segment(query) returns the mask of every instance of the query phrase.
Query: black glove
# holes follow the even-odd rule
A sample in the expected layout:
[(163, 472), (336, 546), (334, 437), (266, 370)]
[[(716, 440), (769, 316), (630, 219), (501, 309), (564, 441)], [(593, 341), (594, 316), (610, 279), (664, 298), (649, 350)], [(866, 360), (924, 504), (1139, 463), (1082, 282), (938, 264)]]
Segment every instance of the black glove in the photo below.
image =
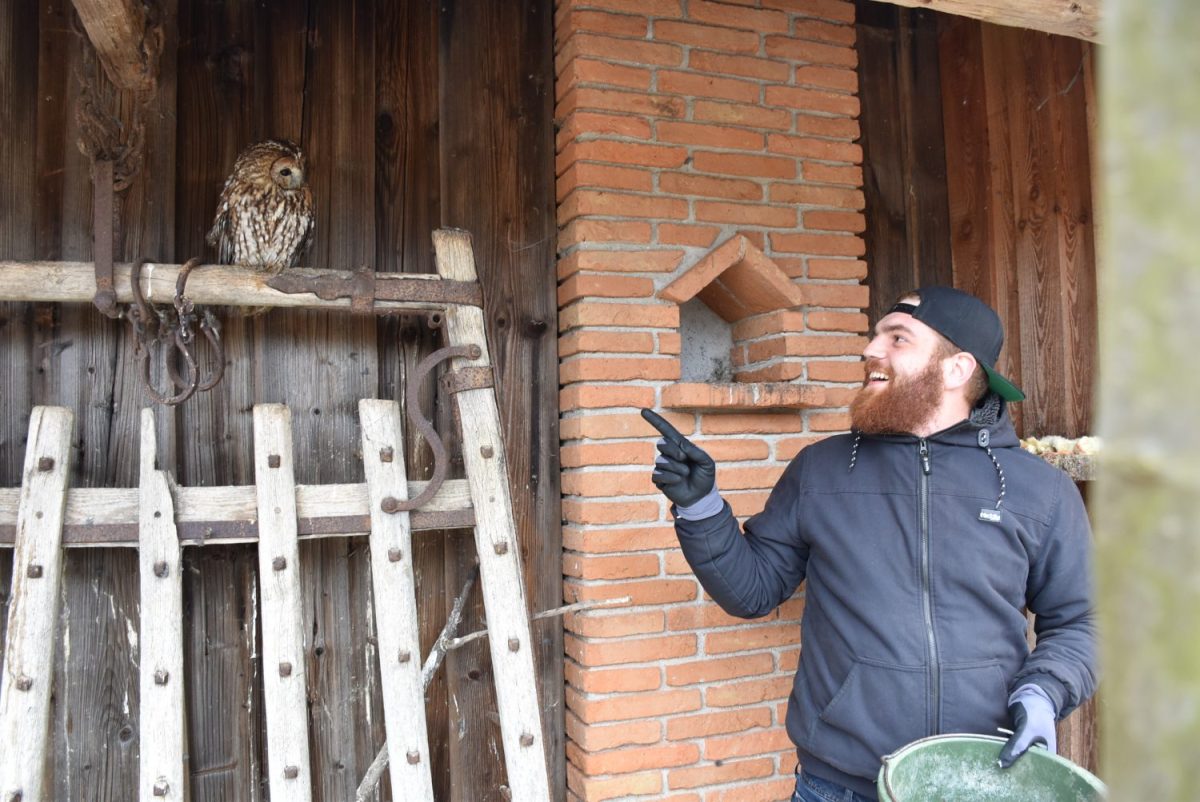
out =
[(662, 456), (656, 460), (652, 481), (667, 498), (679, 507), (690, 507), (714, 491), (716, 467), (714, 462), (708, 454), (691, 442), (661, 416), (649, 409), (641, 409), (641, 416), (664, 436), (656, 445)]
[(1015, 700), (1008, 708), (1014, 731), (999, 755), (999, 764), (1001, 768), (1009, 768), (1034, 744), (1040, 743), (1052, 752), (1056, 752), (1055, 722), (1056, 716), (1053, 704), (1041, 693), (1019, 691), (1015, 696)]

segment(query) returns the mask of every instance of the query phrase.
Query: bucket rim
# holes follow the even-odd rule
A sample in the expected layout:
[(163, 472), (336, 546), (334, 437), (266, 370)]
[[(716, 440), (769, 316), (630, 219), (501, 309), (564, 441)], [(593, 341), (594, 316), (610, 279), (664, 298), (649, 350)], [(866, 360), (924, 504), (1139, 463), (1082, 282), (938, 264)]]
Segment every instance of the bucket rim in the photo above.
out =
[[(882, 783), (890, 798), (895, 799), (895, 794), (891, 784), (891, 771), (894, 765), (907, 754), (920, 749), (934, 742), (949, 741), (957, 742), (972, 741), (990, 743), (1000, 747), (1008, 741), (1005, 737), (974, 733), (946, 733), (923, 738), (910, 742), (894, 752), (883, 757), (877, 784)], [(1101, 780), (1085, 768), (1044, 748), (1040, 744), (1035, 747), (1040, 758), (1050, 759), (1075, 773), (1104, 798), (1107, 793), (1107, 788)]]

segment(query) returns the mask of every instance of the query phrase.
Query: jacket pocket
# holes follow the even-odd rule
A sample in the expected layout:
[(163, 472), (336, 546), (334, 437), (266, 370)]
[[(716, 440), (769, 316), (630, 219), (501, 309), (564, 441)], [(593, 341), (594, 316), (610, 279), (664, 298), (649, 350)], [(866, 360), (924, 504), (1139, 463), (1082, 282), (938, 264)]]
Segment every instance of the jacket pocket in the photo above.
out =
[(977, 663), (954, 665), (943, 665), (942, 676), (943, 684), (941, 719), (943, 733), (966, 732), (995, 735), (998, 727), (1008, 726), (1007, 703), (1008, 694), (1006, 676), (998, 661), (987, 661)]
[(859, 658), (855, 661), (843, 683), (815, 722), (810, 740), (812, 752), (833, 766), (856, 776), (873, 778), (879, 770), (881, 758), (902, 746), (927, 734), (927, 694), (925, 668), (896, 666)]

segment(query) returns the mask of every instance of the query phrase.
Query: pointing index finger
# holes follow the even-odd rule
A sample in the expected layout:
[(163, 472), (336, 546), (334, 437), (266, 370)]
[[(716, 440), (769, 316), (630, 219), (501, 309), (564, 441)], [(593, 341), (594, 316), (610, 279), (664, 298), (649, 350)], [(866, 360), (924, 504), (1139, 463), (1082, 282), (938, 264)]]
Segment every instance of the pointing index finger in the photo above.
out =
[(641, 416), (666, 438), (669, 442), (682, 447), (682, 443), (686, 442), (686, 438), (671, 424), (659, 414), (652, 410), (644, 407), (641, 411)]

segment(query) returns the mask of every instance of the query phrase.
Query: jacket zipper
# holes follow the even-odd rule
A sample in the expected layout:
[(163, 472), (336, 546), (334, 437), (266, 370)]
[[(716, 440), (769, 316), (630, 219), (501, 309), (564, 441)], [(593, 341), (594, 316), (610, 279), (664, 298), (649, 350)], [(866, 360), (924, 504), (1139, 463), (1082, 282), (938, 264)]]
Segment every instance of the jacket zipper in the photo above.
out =
[(931, 682), (930, 695), (932, 706), (929, 714), (928, 727), (930, 734), (938, 734), (940, 730), (940, 664), (932, 613), (930, 556), (929, 509), (929, 477), (931, 473), (931, 460), (928, 442), (922, 438), (919, 442), (919, 451), (922, 471), (919, 477), (920, 495), (919, 502), (920, 510), (921, 584), (923, 608), (928, 645), (930, 653), (930, 678)]

